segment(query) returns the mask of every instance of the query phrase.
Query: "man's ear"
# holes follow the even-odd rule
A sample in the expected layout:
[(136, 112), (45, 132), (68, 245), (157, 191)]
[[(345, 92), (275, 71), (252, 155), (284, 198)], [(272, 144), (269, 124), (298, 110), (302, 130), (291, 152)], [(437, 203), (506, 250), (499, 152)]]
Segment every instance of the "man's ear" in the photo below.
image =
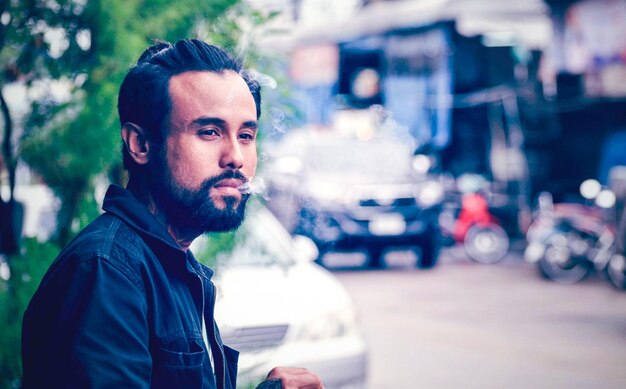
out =
[(150, 143), (143, 128), (131, 122), (125, 122), (121, 129), (121, 135), (128, 153), (135, 162), (141, 165), (144, 165), (148, 163), (150, 158)]

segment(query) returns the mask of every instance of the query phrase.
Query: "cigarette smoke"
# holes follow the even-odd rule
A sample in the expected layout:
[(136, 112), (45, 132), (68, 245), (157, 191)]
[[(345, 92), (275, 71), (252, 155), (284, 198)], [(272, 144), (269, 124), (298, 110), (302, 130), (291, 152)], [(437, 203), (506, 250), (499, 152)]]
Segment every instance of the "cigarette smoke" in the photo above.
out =
[(267, 187), (265, 181), (262, 177), (257, 176), (246, 182), (237, 188), (242, 194), (258, 195), (267, 201), (269, 199), (267, 195)]

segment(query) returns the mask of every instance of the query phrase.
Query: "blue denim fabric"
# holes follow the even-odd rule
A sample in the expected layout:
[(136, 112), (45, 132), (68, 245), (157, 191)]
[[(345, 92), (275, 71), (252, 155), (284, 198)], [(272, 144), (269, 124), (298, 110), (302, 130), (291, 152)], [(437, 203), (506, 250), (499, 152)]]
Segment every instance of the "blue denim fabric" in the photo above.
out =
[[(23, 319), (22, 355), (24, 372), (23, 388), (235, 388), (238, 352), (223, 345), (213, 318), (215, 290), (211, 281), (212, 271), (196, 261), (190, 251), (182, 251), (162, 224), (128, 190), (112, 185), (106, 195), (103, 208), (105, 212), (87, 227), (64, 249), (51, 266), (30, 303)], [(216, 367), (214, 375), (202, 334), (201, 316), (204, 311), (208, 335)]]

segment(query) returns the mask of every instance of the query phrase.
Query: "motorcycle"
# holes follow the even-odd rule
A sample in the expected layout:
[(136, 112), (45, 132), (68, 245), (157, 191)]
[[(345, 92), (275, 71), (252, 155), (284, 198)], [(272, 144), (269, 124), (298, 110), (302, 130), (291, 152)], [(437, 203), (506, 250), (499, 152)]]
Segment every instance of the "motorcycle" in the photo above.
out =
[(614, 256), (616, 237), (614, 224), (606, 218), (615, 204), (615, 196), (610, 190), (602, 188), (596, 180), (586, 180), (580, 187), (581, 194), (587, 203), (554, 203), (551, 195), (545, 192), (540, 194), (538, 200), (538, 210), (535, 218), (528, 230), (526, 237), (528, 243), (523, 256), (529, 263), (537, 263), (539, 272), (542, 276), (563, 284), (572, 284), (581, 280), (594, 270), (603, 273)]
[(616, 234), (616, 250), (609, 260), (605, 269), (608, 280), (615, 286), (620, 289), (626, 289), (626, 207), (620, 214), (619, 222), (617, 223)]
[(607, 275), (609, 279), (617, 288), (622, 289), (626, 289), (626, 259), (623, 254), (616, 254), (611, 257), (607, 266)]
[(626, 289), (626, 166), (618, 165), (613, 165), (608, 171), (608, 181), (612, 190), (614, 191), (617, 199), (615, 209), (616, 207), (616, 251), (611, 257), (606, 268), (606, 276), (617, 288)]
[(453, 243), (462, 244), (467, 255), (473, 260), (480, 263), (491, 264), (499, 261), (507, 254), (509, 247), (509, 236), (491, 210), (485, 190), (487, 183), (481, 176), (469, 175), (459, 177), (458, 186), (461, 193), (459, 200), (448, 202), (440, 216), (440, 224), (444, 233)]

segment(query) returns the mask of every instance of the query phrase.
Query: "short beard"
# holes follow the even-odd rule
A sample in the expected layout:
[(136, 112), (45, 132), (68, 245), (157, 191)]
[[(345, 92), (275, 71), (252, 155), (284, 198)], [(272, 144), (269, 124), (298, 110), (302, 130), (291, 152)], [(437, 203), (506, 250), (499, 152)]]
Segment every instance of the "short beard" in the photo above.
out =
[(175, 183), (166, 164), (162, 163), (159, 168), (166, 174), (159, 179), (153, 176), (151, 186), (153, 196), (169, 224), (187, 229), (193, 229), (204, 233), (233, 231), (241, 225), (245, 218), (245, 207), (250, 194), (243, 194), (238, 205), (234, 197), (224, 197), (224, 209), (218, 209), (210, 195), (211, 189), (219, 182), (225, 179), (238, 179), (244, 183), (249, 180), (239, 171), (228, 170), (217, 176), (205, 180), (198, 189), (191, 189), (183, 188)]

